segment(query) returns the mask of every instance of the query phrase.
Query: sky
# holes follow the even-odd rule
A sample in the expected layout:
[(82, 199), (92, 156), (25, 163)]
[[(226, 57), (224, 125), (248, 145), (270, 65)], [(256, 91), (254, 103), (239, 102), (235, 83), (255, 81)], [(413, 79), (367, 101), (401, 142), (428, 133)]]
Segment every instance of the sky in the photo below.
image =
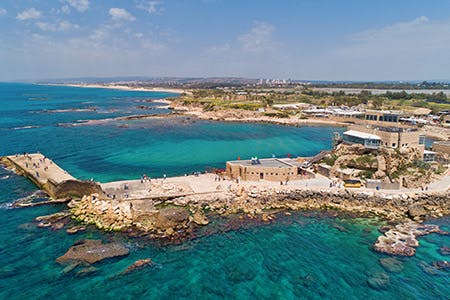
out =
[(225, 76), (309, 80), (356, 80), (360, 81), (397, 80), (450, 80), (450, 1), (444, 0), (195, 0), (0, 0), (0, 81), (81, 77), (142, 76), (157, 77), (202, 77)]

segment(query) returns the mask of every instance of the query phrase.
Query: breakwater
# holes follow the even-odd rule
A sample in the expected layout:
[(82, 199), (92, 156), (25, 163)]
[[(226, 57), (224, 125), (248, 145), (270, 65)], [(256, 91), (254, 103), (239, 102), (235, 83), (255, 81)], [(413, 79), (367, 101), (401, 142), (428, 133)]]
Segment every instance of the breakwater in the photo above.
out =
[(1, 158), (1, 163), (15, 172), (28, 178), (39, 188), (43, 190), (56, 202), (61, 202), (61, 198), (80, 197), (89, 194), (101, 192), (101, 188), (96, 182), (78, 180), (60, 167), (50, 159), (39, 153), (33, 154), (18, 154), (10, 156), (5, 156)]
[[(139, 232), (150, 237), (176, 239), (188, 237), (197, 227), (209, 224), (208, 214), (245, 214), (251, 218), (259, 218), (263, 221), (272, 221), (278, 212), (292, 210), (338, 210), (368, 216), (376, 216), (397, 224), (406, 224), (413, 221), (412, 225), (389, 228), (386, 236), (379, 239), (376, 249), (381, 252), (399, 255), (413, 255), (418, 244), (415, 237), (434, 232), (442, 232), (437, 228), (431, 228), (415, 225), (426, 219), (450, 215), (450, 194), (449, 190), (438, 192), (391, 193), (387, 194), (377, 191), (363, 191), (338, 188), (324, 188), (319, 186), (303, 187), (294, 184), (289, 186), (275, 186), (269, 183), (256, 186), (250, 182), (240, 183), (211, 174), (157, 179), (142, 178), (138, 180), (111, 182), (100, 185), (92, 181), (81, 181), (76, 179), (40, 153), (9, 156), (2, 158), (3, 163), (31, 180), (56, 200), (44, 203), (60, 203), (63, 196), (69, 199), (70, 214), (75, 220), (94, 225), (101, 230), (114, 231)], [(409, 239), (392, 239), (397, 236)]]

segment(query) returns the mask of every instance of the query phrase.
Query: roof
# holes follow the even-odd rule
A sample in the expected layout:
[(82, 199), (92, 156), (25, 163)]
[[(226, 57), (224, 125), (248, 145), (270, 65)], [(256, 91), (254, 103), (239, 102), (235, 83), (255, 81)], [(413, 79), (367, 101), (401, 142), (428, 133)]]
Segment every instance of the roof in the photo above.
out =
[(275, 158), (267, 158), (265, 159), (259, 159), (260, 164), (252, 164), (252, 160), (244, 160), (228, 161), (228, 163), (234, 164), (238, 164), (244, 166), (253, 166), (264, 167), (281, 168), (292, 167), (292, 165)]
[(343, 135), (347, 135), (361, 138), (365, 139), (380, 140), (382, 139), (380, 137), (376, 135), (370, 134), (363, 132), (353, 130), (349, 130), (345, 132), (344, 131)]

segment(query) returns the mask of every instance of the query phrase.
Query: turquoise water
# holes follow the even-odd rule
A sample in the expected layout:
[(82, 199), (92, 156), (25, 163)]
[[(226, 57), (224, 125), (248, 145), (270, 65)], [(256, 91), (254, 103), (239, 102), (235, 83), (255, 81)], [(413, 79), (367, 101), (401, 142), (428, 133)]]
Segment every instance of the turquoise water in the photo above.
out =
[[(177, 299), (181, 298), (206, 299), (222, 298), (235, 299), (295, 299), (299, 298), (374, 299), (449, 299), (449, 273), (442, 270), (431, 276), (420, 266), (448, 258), (439, 254), (438, 247), (450, 245), (450, 237), (433, 234), (422, 239), (416, 256), (412, 258), (400, 258), (404, 269), (399, 273), (389, 273), (389, 283), (381, 289), (370, 288), (367, 282), (371, 275), (384, 271), (378, 260), (386, 256), (373, 252), (371, 246), (378, 236), (376, 220), (366, 219), (335, 218), (322, 214), (281, 216), (272, 224), (249, 224), (228, 232), (231, 221), (218, 219), (210, 226), (217, 232), (177, 245), (163, 246), (151, 242), (98, 232), (93, 229), (72, 236), (60, 231), (37, 228), (32, 221), (37, 216), (60, 211), (64, 206), (9, 209), (8, 204), (37, 190), (29, 181), (0, 168), (0, 299), (7, 299)], [(287, 127), (259, 124), (220, 123), (179, 119), (165, 119), (112, 123), (95, 126), (61, 127), (58, 123), (73, 123), (78, 120), (99, 119), (142, 113), (160, 113), (168, 111), (158, 109), (142, 111), (135, 106), (159, 104), (143, 102), (147, 99), (159, 99), (170, 95), (162, 93), (149, 93), (18, 84), (0, 84), (0, 155), (26, 151), (40, 151), (52, 158), (76, 177), (105, 181), (138, 177), (144, 172), (153, 176), (178, 175), (203, 170), (207, 167), (223, 167), (225, 160), (255, 156), (313, 155), (323, 149), (330, 148), (332, 133), (343, 128), (321, 127)], [(131, 249), (129, 257), (96, 263), (96, 272), (86, 276), (76, 275), (77, 270), (64, 274), (63, 267), (54, 262), (55, 258), (61, 255), (77, 240), (83, 238), (100, 238), (106, 241), (119, 239)], [(136, 260), (150, 257), (158, 265), (124, 276), (117, 275)], [(81, 108), (95, 105), (96, 112), (47, 113), (43, 110)], [(450, 218), (433, 221), (449, 231)], [(35, 128), (13, 129), (25, 126), (39, 126)]]

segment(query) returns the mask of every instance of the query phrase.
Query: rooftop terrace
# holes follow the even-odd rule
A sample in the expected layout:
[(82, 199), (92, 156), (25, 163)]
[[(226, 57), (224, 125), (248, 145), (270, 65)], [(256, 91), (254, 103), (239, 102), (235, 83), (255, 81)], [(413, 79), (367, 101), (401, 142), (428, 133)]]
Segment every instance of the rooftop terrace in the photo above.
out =
[(275, 158), (266, 158), (264, 159), (243, 160), (228, 161), (228, 163), (233, 164), (238, 164), (244, 166), (253, 166), (268, 167), (275, 168), (292, 167), (292, 165), (282, 161), (282, 160)]

